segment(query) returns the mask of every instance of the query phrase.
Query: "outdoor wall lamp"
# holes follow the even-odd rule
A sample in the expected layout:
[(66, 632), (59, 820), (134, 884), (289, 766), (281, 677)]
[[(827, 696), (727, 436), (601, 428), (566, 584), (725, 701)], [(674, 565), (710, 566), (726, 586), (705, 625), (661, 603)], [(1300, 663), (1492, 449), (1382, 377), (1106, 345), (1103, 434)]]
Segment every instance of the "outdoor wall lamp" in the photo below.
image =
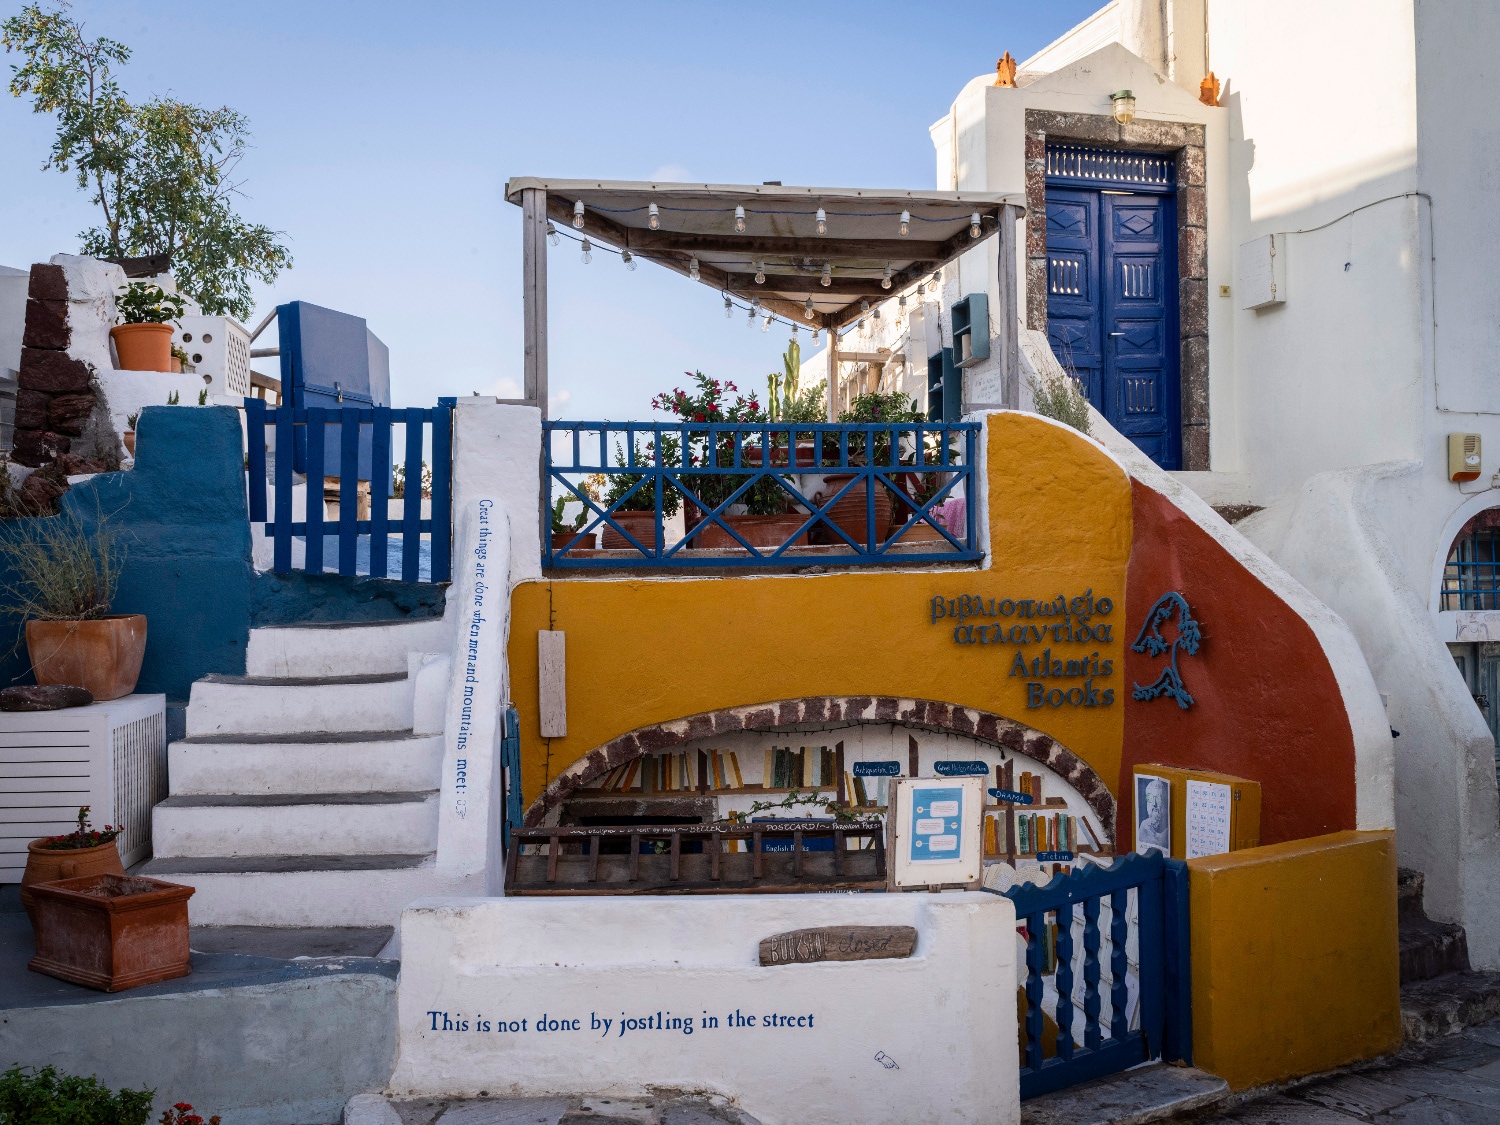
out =
[(1121, 124), (1127, 124), (1131, 122), (1135, 115), (1136, 102), (1132, 90), (1117, 90), (1110, 95), (1113, 117)]
[(585, 211), (584, 204), (580, 199), (574, 203), (572, 223), (575, 229), (583, 230), (584, 225), (584, 217)]

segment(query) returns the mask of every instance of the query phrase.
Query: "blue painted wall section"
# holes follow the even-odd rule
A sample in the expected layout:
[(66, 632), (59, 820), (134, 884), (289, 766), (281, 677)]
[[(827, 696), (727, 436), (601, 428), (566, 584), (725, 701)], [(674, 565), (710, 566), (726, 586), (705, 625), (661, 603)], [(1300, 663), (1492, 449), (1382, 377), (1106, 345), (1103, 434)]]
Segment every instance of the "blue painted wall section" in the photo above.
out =
[[(246, 495), (243, 445), (238, 411), (229, 407), (146, 407), (137, 424), (137, 459), (133, 470), (97, 476), (72, 488), (61, 503), (89, 527), (103, 514), (122, 532), (126, 555), (114, 608), (118, 613), (142, 613), (148, 617), (147, 645), (137, 692), (166, 694), (171, 702), (186, 702), (193, 682), (210, 673), (243, 674), (251, 625), (395, 620), (442, 615), (446, 586), (299, 574), (298, 581), (253, 571)], [(18, 623), (5, 618), (0, 631), (0, 686), (33, 681)]]

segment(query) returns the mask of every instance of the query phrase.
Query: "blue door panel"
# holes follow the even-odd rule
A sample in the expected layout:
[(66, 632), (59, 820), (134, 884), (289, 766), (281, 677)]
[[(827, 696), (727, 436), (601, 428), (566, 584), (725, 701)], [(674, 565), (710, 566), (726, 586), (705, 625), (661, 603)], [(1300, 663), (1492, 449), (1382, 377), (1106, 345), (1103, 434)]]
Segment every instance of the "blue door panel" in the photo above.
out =
[(1060, 362), (1078, 378), (1091, 402), (1115, 427), (1164, 469), (1180, 468), (1180, 387), (1178, 352), (1175, 196), (1171, 195), (1047, 187), (1048, 337)]

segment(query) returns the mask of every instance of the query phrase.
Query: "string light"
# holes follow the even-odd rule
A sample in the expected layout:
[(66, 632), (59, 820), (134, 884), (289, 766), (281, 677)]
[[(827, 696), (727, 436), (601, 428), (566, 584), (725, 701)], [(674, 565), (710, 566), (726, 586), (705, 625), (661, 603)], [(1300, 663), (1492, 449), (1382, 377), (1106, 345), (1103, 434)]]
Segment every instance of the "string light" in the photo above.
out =
[(691, 280), (698, 281), (701, 275), (699, 262), (695, 255), (690, 261), (688, 274)]
[(868, 312), (870, 308), (869, 303), (867, 299), (861, 298), (860, 305), (861, 312)]
[(764, 284), (766, 279), (763, 262), (755, 262), (755, 273), (754, 280), (756, 284)]
[(981, 220), (980, 213), (976, 211), (971, 214), (970, 223), (970, 233), (971, 239), (978, 239), (981, 232), (980, 228)]
[(812, 343), (814, 347), (818, 346), (820, 342), (820, 329), (815, 326), (813, 330)]
[(559, 245), (560, 237), (553, 223), (549, 220), (547, 224), (546, 233), (547, 240), (550, 246), (555, 247)]
[(871, 314), (873, 319), (878, 322), (881, 318), (881, 311), (879, 305), (873, 309)]
[(652, 230), (658, 230), (660, 226), (660, 219), (658, 206), (655, 202), (651, 202), (648, 207), (648, 227)]
[(807, 297), (804, 306), (804, 317), (808, 320), (812, 320), (814, 316), (814, 306), (811, 297)]
[(830, 287), (832, 282), (831, 269), (831, 264), (825, 264), (822, 271), (821, 280), (822, 287)]
[(816, 224), (816, 230), (819, 235), (825, 235), (827, 232), (827, 217), (824, 208), (819, 207), (816, 212), (815, 218)]
[(890, 289), (892, 286), (892, 278), (893, 270), (891, 265), (887, 264), (884, 269), (881, 284), (882, 289)]
[(764, 314), (761, 332), (767, 332), (772, 322), (772, 318), (770, 314)]
[(582, 230), (584, 226), (584, 215), (585, 211), (583, 202), (579, 200), (574, 203), (572, 226), (576, 229)]
[(590, 264), (592, 257), (592, 244), (586, 236), (581, 243), (582, 260), (585, 265)]
[(760, 302), (758, 297), (753, 299), (747, 313), (747, 327), (753, 327), (759, 311)]
[(926, 284), (919, 282), (917, 288), (917, 294), (919, 298), (925, 296), (926, 290)]
[(735, 209), (735, 217), (734, 228), (737, 233), (744, 233), (746, 229), (745, 210), (742, 205), (737, 205)]
[(900, 235), (904, 237), (909, 234), (910, 220), (910, 215), (909, 211), (903, 210), (900, 216), (899, 231)]
[(621, 257), (622, 261), (628, 270), (634, 272), (637, 268), (637, 264), (633, 254), (628, 248), (621, 252)]
[(906, 295), (902, 294), (898, 300), (898, 307), (903, 311), (906, 309), (907, 299)]
[(724, 313), (726, 318), (731, 318), (733, 313), (733, 306), (731, 298), (725, 295), (724, 302)]

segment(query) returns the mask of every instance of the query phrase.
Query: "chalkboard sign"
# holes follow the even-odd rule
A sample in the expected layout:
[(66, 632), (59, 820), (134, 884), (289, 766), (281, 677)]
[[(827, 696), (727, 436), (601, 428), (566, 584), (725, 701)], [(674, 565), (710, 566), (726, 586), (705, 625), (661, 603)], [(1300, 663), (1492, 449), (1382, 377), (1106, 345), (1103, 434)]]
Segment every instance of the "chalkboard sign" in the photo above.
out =
[(1072, 862), (1074, 859), (1074, 853), (1067, 851), (1051, 851), (1049, 852), (1040, 852), (1036, 854), (1035, 859), (1039, 862)]
[(984, 761), (937, 761), (934, 767), (936, 773), (940, 776), (950, 777), (971, 776), (987, 776), (991, 769)]
[(899, 761), (881, 761), (879, 762), (857, 762), (853, 764), (853, 775), (857, 777), (879, 777), (900, 776), (901, 768)]
[(1033, 798), (1031, 794), (1017, 791), (997, 788), (988, 788), (989, 795), (1000, 801), (1026, 805), (1033, 804)]

